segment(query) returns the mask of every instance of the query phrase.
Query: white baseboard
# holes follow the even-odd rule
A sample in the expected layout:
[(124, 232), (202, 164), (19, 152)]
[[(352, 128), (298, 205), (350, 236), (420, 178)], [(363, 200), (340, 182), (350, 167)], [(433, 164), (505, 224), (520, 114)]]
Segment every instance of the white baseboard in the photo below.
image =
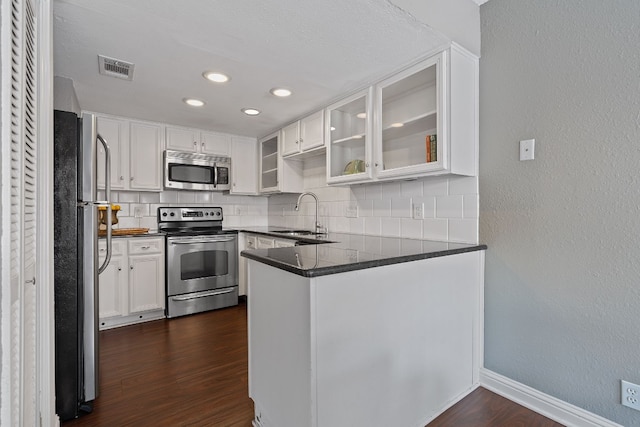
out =
[(480, 376), (480, 385), (485, 388), (568, 427), (625, 427), (623, 426), (556, 398), (543, 393), (537, 390), (489, 370), (481, 367)]

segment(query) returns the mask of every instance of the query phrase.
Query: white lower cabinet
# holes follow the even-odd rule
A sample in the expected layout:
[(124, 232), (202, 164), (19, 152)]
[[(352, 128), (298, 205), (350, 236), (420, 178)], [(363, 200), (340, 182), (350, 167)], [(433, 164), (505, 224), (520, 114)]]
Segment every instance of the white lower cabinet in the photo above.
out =
[[(100, 329), (104, 329), (157, 319), (164, 317), (165, 298), (165, 272), (164, 238), (160, 237), (138, 238), (119, 238), (113, 240), (111, 261), (106, 269), (99, 277), (99, 323)], [(99, 243), (99, 253), (102, 259), (106, 253), (106, 242), (102, 239)]]
[(249, 233), (241, 233), (239, 237), (239, 269), (238, 275), (239, 281), (239, 295), (247, 295), (248, 274), (247, 271), (247, 259), (240, 254), (243, 250), (258, 249), (288, 247), (295, 246), (296, 240), (279, 238), (273, 238), (268, 236)]

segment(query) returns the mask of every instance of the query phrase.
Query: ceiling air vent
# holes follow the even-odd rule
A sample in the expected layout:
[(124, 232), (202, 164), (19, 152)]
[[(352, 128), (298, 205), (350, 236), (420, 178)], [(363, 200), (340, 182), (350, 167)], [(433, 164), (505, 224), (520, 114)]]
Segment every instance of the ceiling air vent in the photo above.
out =
[(133, 78), (133, 73), (135, 65), (132, 63), (108, 57), (102, 55), (98, 55), (99, 63), (99, 73), (103, 75), (109, 76), (131, 81)]

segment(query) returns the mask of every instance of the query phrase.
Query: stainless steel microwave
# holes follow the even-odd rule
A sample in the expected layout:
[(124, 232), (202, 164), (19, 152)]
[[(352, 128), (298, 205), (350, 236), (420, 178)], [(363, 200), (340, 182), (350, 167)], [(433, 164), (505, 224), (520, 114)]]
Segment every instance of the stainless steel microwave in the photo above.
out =
[(223, 156), (217, 156), (188, 152), (184, 152), (169, 150), (165, 150), (164, 155), (164, 189), (177, 189), (207, 191), (221, 191), (230, 190), (230, 178), (231, 158)]

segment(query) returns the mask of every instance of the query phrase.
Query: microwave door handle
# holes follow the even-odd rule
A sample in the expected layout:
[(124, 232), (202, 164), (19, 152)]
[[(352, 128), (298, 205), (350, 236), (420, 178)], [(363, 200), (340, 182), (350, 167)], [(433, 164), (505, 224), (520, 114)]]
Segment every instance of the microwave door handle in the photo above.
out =
[(214, 164), (214, 188), (216, 188), (218, 184), (218, 169), (216, 164)]

